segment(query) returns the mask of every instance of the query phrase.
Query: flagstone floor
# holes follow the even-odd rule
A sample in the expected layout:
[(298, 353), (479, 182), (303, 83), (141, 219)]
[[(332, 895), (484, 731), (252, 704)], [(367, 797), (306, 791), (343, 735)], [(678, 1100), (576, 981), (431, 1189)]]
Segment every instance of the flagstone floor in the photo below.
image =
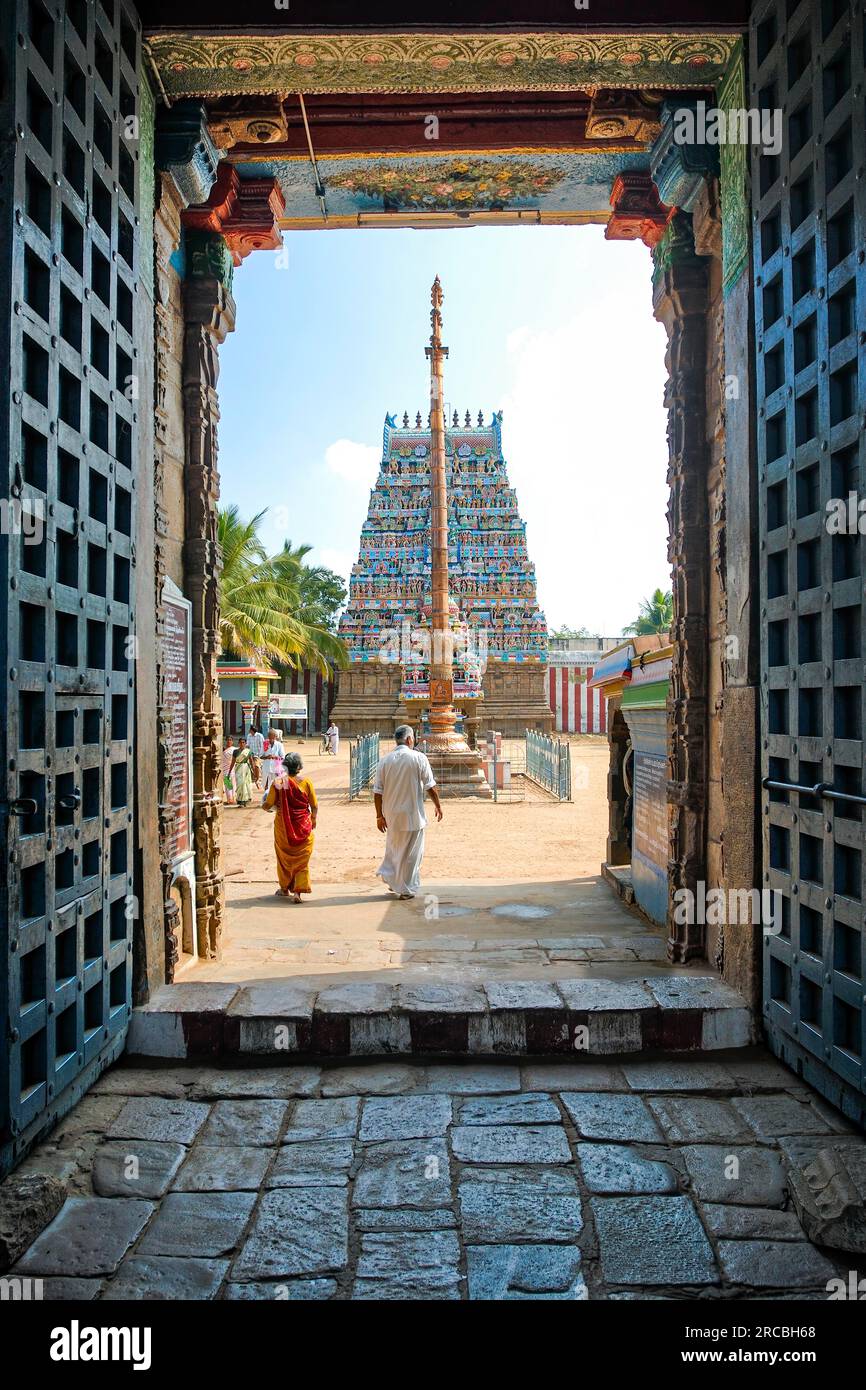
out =
[(687, 1061), (431, 1063), (392, 1061), (320, 1066), (136, 1068), (123, 1061), (110, 1070), (17, 1172), (56, 1174), (67, 1185), (66, 1203), (12, 1272), (43, 1279), (45, 1297), (81, 1299), (497, 1300), (556, 1299), (827, 1298), (830, 1279), (848, 1279), (854, 1257), (819, 1250), (808, 1242), (789, 1198), (785, 1169), (831, 1144), (862, 1156), (866, 1143), (840, 1116), (761, 1049)]

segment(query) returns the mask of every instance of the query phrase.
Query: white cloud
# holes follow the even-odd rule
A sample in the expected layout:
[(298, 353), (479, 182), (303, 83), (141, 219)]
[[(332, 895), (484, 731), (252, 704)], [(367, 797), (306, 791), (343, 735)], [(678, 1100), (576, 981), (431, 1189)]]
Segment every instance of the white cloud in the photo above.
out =
[(348, 586), (351, 569), (357, 556), (351, 555), (347, 551), (323, 547), (315, 547), (308, 558), (308, 564), (325, 566), (340, 576)]
[(325, 463), (328, 470), (358, 487), (369, 488), (374, 484), (381, 459), (381, 450), (374, 446), (367, 445), (344, 438), (334, 442), (327, 447), (325, 453)]

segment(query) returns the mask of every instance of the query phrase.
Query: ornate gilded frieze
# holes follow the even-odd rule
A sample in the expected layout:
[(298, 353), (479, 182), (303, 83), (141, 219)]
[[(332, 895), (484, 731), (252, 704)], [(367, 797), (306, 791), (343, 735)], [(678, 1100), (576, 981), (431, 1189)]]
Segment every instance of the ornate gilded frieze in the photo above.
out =
[(166, 93), (173, 98), (265, 93), (434, 92), (529, 90), (591, 90), (598, 87), (674, 89), (712, 87), (722, 79), (735, 45), (735, 36), (727, 33), (689, 34), (663, 33), (614, 34), (536, 33), (388, 33), (356, 34), (210, 35), (168, 31), (155, 33), (145, 41)]

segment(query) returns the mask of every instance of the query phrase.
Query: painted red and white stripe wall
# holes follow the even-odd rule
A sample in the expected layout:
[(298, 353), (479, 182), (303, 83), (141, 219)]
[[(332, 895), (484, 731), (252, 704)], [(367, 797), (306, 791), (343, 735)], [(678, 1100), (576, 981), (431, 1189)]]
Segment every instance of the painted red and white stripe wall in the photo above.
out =
[(557, 654), (552, 653), (549, 658), (549, 703), (555, 717), (555, 728), (556, 732), (605, 734), (607, 730), (606, 701), (599, 688), (592, 688), (588, 684), (595, 668), (591, 665), (575, 661), (571, 653), (566, 654), (569, 660), (556, 661)]
[(334, 682), (326, 679), (319, 673), (308, 670), (300, 671), (296, 670), (286, 674), (282, 687), (284, 693), (303, 693), (307, 695), (308, 721), (306, 727), (298, 720), (287, 721), (288, 733), (299, 734), (305, 732), (316, 733), (327, 727), (329, 713), (335, 699)]

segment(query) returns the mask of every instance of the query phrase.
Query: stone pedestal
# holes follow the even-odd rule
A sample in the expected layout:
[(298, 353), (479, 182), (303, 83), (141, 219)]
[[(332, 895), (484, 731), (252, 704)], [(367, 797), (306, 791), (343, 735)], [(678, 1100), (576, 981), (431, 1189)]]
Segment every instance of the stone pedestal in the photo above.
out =
[(422, 746), (430, 761), (440, 794), (446, 798), (467, 797), (490, 799), (493, 793), (482, 770), (480, 753), (470, 748), (465, 738), (455, 730), (456, 711), (450, 706), (430, 710), (431, 732), (423, 742)]

